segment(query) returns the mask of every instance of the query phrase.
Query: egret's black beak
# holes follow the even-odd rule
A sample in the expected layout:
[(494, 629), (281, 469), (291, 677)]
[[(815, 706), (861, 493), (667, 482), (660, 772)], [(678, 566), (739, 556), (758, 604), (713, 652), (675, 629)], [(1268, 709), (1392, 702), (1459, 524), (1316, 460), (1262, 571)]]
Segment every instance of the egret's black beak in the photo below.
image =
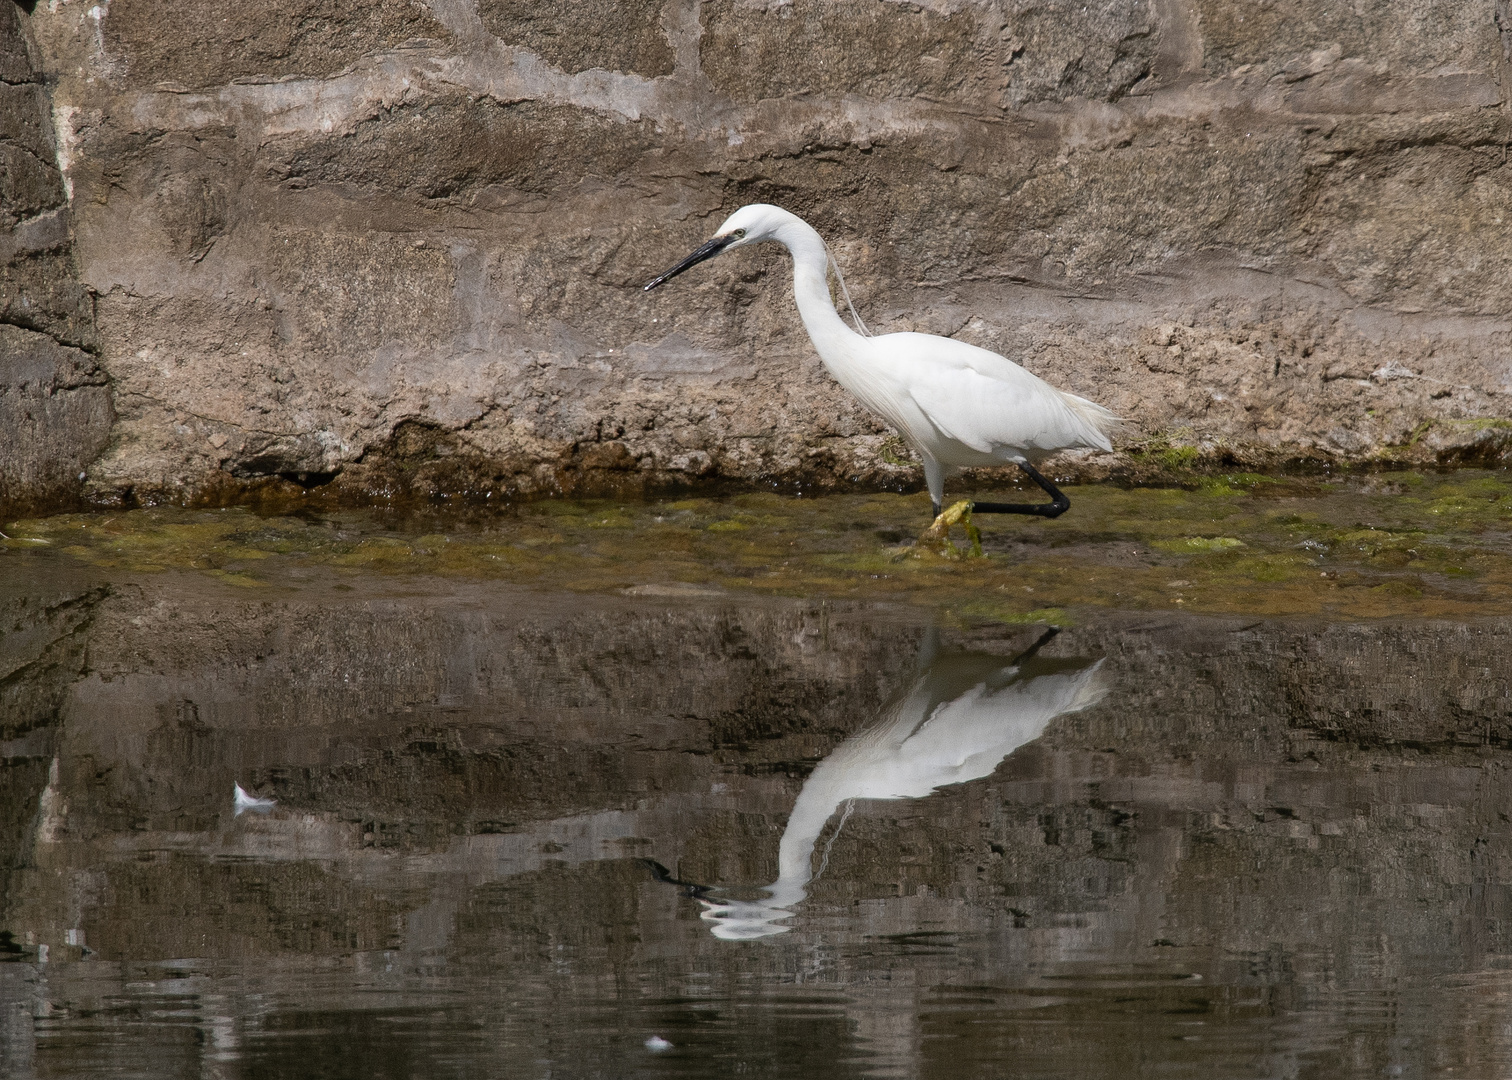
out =
[(644, 287), (644, 291), (652, 290), (697, 264), (717, 255), (741, 237), (737, 235), (737, 232), (715, 237), (700, 247), (678, 264), (653, 280)]

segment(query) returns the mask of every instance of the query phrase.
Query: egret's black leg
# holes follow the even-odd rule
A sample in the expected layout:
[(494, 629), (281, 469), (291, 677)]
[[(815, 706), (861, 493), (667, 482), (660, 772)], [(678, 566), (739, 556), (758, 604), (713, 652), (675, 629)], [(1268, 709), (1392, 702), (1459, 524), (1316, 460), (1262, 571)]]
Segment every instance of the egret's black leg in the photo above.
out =
[(1060, 633), (1060, 627), (1050, 626), (1033, 644), (1013, 659), (1012, 664), (1019, 665), (1031, 659), (1038, 653), (1040, 649)]
[(1052, 502), (1045, 504), (1018, 504), (983, 502), (974, 502), (972, 508), (973, 513), (993, 513), (1033, 515), (1052, 519), (1065, 512), (1070, 506), (1069, 499), (1053, 484), (1031, 466), (1026, 463), (1020, 463), (1019, 467), (1041, 488), (1052, 497)]
[(932, 500), (932, 518), (938, 518), (942, 512), (942, 504), (938, 501)]

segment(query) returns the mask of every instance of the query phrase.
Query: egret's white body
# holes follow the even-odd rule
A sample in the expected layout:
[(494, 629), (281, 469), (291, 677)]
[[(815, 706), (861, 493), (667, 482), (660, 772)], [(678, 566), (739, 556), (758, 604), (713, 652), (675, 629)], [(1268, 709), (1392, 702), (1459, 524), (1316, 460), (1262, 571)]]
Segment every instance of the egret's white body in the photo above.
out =
[(1010, 753), (1041, 736), (1053, 718), (1089, 707), (1105, 694), (1097, 674), (1102, 662), (1059, 662), (1037, 673), (984, 654), (959, 654), (930, 659), (912, 685), (886, 709), (876, 723), (845, 740), (812, 771), (799, 794), (779, 845), (779, 878), (768, 887), (765, 900), (746, 901), (700, 898), (715, 936), (743, 941), (781, 933), (814, 876), (813, 852), (827, 824), (838, 808), (854, 799), (920, 799), (939, 788), (989, 776)]
[(962, 467), (1016, 464), (1032, 466), (1053, 452), (1073, 448), (1112, 449), (1108, 434), (1119, 422), (1114, 414), (1089, 400), (1060, 391), (1001, 355), (954, 339), (910, 332), (868, 337), (854, 331), (840, 317), (831, 298), (828, 280), (829, 256), (823, 240), (811, 226), (792, 213), (767, 204), (751, 204), (730, 215), (711, 242), (646, 287), (651, 289), (697, 262), (734, 247), (766, 241), (783, 243), (793, 258), (795, 300), (805, 328), (826, 369), (847, 390), (899, 432), (921, 459), (929, 490), (937, 509), (942, 502), (945, 476)]

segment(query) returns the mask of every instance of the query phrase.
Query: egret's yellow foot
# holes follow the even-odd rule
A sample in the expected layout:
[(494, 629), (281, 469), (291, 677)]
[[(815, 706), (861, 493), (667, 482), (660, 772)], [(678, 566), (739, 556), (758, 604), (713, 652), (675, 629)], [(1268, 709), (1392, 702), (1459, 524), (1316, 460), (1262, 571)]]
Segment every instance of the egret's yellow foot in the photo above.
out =
[[(980, 531), (971, 521), (972, 501), (961, 500), (944, 510), (924, 532), (914, 546), (915, 550), (924, 549), (932, 550), (951, 558), (970, 557), (981, 557), (983, 553), (980, 540)], [(970, 545), (969, 551), (963, 553), (957, 549), (949, 537), (950, 528), (959, 523), (965, 531)]]

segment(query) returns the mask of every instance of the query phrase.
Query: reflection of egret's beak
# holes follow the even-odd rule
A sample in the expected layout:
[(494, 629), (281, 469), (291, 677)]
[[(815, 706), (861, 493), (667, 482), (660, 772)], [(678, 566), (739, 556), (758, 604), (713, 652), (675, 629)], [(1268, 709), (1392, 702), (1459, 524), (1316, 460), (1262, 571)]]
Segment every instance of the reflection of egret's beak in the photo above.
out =
[(734, 232), (722, 236), (717, 236), (700, 247), (678, 264), (653, 280), (644, 287), (644, 291), (650, 291), (701, 262), (714, 257), (739, 238)]
[(705, 909), (701, 914), (702, 919), (712, 924), (710, 930), (715, 937), (724, 940), (754, 940), (789, 932), (793, 927), (778, 924), (795, 913), (784, 907), (776, 906), (772, 901), (716, 901), (705, 897), (700, 899)]
[(802, 889), (790, 896), (779, 896), (769, 889), (767, 899), (756, 901), (711, 899), (713, 887), (678, 879), (663, 865), (651, 859), (643, 859), (656, 881), (677, 886), (688, 896), (699, 901), (704, 907), (701, 918), (713, 924), (710, 928), (715, 937), (725, 940), (753, 940), (787, 932), (791, 927), (776, 924), (794, 914), (788, 907), (804, 899)]

